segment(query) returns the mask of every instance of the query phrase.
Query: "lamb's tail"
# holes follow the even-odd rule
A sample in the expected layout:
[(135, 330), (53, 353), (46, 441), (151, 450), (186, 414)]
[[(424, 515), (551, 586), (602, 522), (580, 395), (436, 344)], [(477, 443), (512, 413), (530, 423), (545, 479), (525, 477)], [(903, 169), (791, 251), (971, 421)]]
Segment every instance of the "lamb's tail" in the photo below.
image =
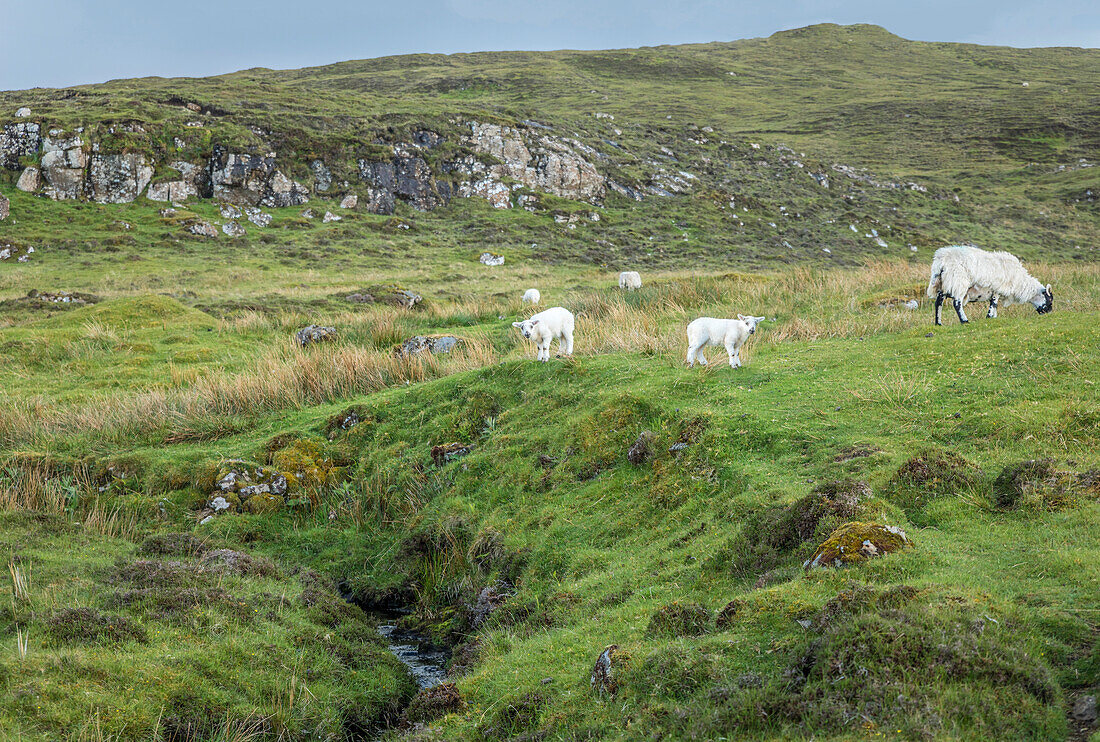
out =
[(929, 298), (936, 298), (942, 289), (942, 274), (944, 266), (938, 257), (933, 260), (930, 280), (927, 288), (926, 293)]

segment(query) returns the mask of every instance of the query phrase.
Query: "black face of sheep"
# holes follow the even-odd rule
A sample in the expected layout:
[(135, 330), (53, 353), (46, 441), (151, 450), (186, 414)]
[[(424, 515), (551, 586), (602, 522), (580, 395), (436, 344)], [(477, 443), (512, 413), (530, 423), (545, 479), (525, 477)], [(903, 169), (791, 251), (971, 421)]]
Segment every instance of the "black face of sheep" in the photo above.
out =
[(1044, 300), (1042, 304), (1036, 306), (1036, 309), (1039, 314), (1044, 314), (1053, 311), (1053, 292), (1051, 287), (1048, 283), (1041, 295)]

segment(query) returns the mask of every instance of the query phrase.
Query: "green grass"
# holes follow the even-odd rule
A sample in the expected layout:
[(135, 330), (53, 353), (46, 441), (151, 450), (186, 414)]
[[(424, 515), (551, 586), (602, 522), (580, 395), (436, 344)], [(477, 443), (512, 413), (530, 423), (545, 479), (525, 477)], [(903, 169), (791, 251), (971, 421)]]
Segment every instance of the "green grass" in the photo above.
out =
[[(602, 151), (601, 170), (624, 183), (644, 184), (655, 163), (698, 175), (691, 194), (635, 202), (611, 195), (599, 207), (543, 196), (535, 213), (463, 199), (426, 214), (400, 206), (395, 218), (348, 212), (328, 226), (279, 208), (272, 227), (208, 241), (187, 236), (180, 218), (216, 219), (217, 204), (198, 200), (173, 218), (146, 201), (116, 206), (52, 202), (15, 191), (11, 173), (0, 177), (13, 208), (0, 239), (37, 248), (27, 263), (0, 263), (0, 558), (12, 566), (0, 578), (0, 740), (365, 739), (377, 733), (407, 739), (1068, 739), (1098, 739), (1066, 718), (1074, 700), (1099, 689), (1100, 584), (1099, 274), (1095, 261), (1095, 169), (1057, 169), (1096, 152), (1096, 50), (1014, 49), (903, 41), (878, 28), (820, 26), (742, 42), (616, 51), (405, 56), (293, 71), (251, 70), (206, 80), (128, 80), (70, 90), (0, 92), (0, 110), (28, 104), (47, 126), (84, 126), (106, 147), (203, 158), (216, 142), (244, 148), (273, 145), (294, 178), (318, 155), (339, 169), (425, 127), (449, 137), (432, 162), (460, 153), (458, 119), (543, 122)], [(1014, 250), (1056, 294), (1055, 312), (1039, 317), (1026, 305), (934, 329), (924, 292), (931, 249), (963, 239)], [(427, 696), (401, 721), (414, 685), (374, 632), (372, 618), (341, 600), (340, 590), (369, 605), (407, 607), (402, 622), (449, 643), (459, 704), (440, 716)], [(527, 286), (577, 313), (577, 356), (539, 365), (509, 325), (532, 310), (518, 299)], [(232, 512), (202, 521), (218, 478), (238, 460), (285, 471), (291, 489), (271, 513)], [(733, 372), (712, 348), (710, 368), (685, 369), (683, 328), (694, 316), (767, 315)], [(909, 547), (843, 569), (803, 571), (818, 546), (849, 520), (904, 528)], [(151, 548), (182, 534), (262, 560), (247, 574), (212, 573), (190, 549)], [(828, 169), (834, 187), (824, 190), (806, 174), (837, 162), (868, 168), (877, 180), (918, 180), (929, 192), (873, 188)], [(415, 310), (348, 302), (348, 294), (396, 282), (425, 297)], [(407, 359), (393, 353), (406, 337), (456, 334), (464, 343), (449, 356)], [(588, 684), (597, 654), (613, 643), (616, 691), (599, 695)], [(31, 289), (94, 294), (91, 306), (60, 306), (26, 299)], [(336, 326), (334, 342), (299, 349), (292, 334), (307, 323)], [(644, 289), (627, 294), (613, 288), (619, 268), (642, 269)], [(643, 431), (652, 432), (652, 457), (634, 465), (626, 453)], [(109, 123), (142, 121), (149, 135), (106, 135)], [(431, 448), (448, 443), (470, 453), (437, 466)], [(507, 257), (497, 269), (476, 262), (485, 249)], [(597, 211), (571, 229), (553, 217)], [(337, 199), (314, 197), (310, 208), (337, 210)], [(191, 114), (180, 102), (200, 101), (211, 114)]]

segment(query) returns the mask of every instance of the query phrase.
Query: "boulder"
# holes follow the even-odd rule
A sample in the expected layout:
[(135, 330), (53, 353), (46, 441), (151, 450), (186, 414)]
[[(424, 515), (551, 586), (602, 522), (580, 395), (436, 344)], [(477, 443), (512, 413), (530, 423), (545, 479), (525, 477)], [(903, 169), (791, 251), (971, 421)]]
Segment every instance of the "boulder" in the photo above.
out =
[(0, 221), (4, 220), (9, 216), (10, 210), (10, 203), (8, 199), (0, 193)]
[(100, 203), (131, 203), (145, 190), (154, 173), (154, 168), (145, 161), (145, 156), (138, 154), (94, 154), (91, 159), (88, 177), (88, 188), (91, 199)]
[(241, 460), (230, 460), (223, 463), (215, 477), (215, 492), (212, 497), (220, 496), (231, 502), (234, 496), (241, 502), (247, 504), (247, 501), (256, 496), (271, 496), (281, 498), (287, 493), (288, 486), (286, 477), (275, 468), (253, 465)]
[(414, 336), (403, 342), (395, 351), (395, 355), (402, 356), (408, 356), (417, 355), (426, 351), (432, 354), (447, 354), (462, 342), (460, 338), (453, 336)]
[(220, 214), (223, 218), (233, 220), (239, 219), (243, 216), (243, 212), (236, 206), (232, 204), (222, 204), (220, 207)]
[(1091, 724), (1097, 721), (1097, 701), (1095, 695), (1087, 695), (1078, 698), (1073, 707), (1071, 715), (1077, 721), (1087, 724)]
[(210, 223), (205, 221), (200, 221), (189, 226), (188, 231), (192, 234), (203, 237), (210, 238), (216, 238), (218, 233), (216, 227)]
[(41, 133), (40, 125), (36, 123), (21, 122), (4, 125), (0, 130), (0, 167), (15, 171), (21, 168), (20, 157), (30, 157), (38, 153), (41, 146)]
[(868, 522), (856, 522), (848, 522), (836, 529), (815, 551), (802, 565), (806, 569), (846, 566), (907, 548), (911, 543), (904, 531), (897, 527)]
[(331, 212), (326, 211), (322, 220), (325, 224), (342, 220), (342, 217), (336, 215)]
[(656, 439), (656, 435), (650, 431), (643, 431), (628, 451), (627, 456), (629, 462), (635, 465), (639, 465), (645, 462), (652, 456), (653, 450), (653, 445)]
[(347, 194), (341, 201), (339, 206), (343, 209), (355, 209), (358, 203), (358, 196), (355, 194)]
[(314, 177), (314, 190), (319, 193), (326, 193), (330, 188), (333, 180), (331, 171), (322, 160), (318, 159), (310, 162), (310, 169)]
[(16, 110), (15, 115), (18, 118), (25, 118), (30, 116), (32, 112), (30, 108), (26, 107), (21, 107)]
[(249, 222), (259, 227), (264, 228), (270, 226), (272, 220), (272, 216), (254, 207), (244, 207), (244, 212)]
[(57, 137), (48, 137), (43, 140), (43, 154), (41, 160), (41, 172), (46, 185), (44, 191), (47, 196), (54, 200), (73, 200), (83, 197), (85, 189), (85, 172), (88, 162), (83, 146), (83, 142), (79, 136), (69, 138)]
[(245, 236), (246, 232), (244, 228), (236, 221), (231, 221), (222, 225), (222, 230), (227, 236), (235, 238)]
[(309, 201), (308, 190), (304, 185), (292, 180), (276, 169), (268, 181), (261, 204), (268, 207), (277, 208), (303, 205)]
[(21, 191), (31, 193), (36, 192), (41, 188), (42, 182), (41, 174), (39, 169), (35, 167), (27, 167), (20, 176), (16, 184), (16, 188)]
[(336, 328), (324, 326), (310, 325), (303, 328), (296, 333), (296, 339), (301, 347), (305, 347), (310, 344), (335, 340), (337, 332)]
[(484, 252), (479, 257), (479, 262), (487, 266), (498, 266), (504, 264), (505, 260), (503, 256), (488, 252)]
[(605, 648), (598, 656), (590, 675), (590, 687), (599, 695), (614, 695), (618, 689), (618, 683), (615, 673), (615, 662), (614, 657), (618, 650), (618, 645), (612, 644)]

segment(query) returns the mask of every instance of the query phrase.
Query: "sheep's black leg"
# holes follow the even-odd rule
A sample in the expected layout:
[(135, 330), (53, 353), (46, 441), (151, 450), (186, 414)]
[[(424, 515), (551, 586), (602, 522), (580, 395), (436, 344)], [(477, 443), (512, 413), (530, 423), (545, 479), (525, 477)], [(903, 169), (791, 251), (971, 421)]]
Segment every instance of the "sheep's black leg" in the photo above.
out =
[(954, 299), (953, 302), (957, 315), (961, 323), (967, 324), (968, 320), (963, 310), (964, 305), (962, 301), (958, 299)]
[(989, 309), (987, 315), (988, 318), (996, 318), (998, 315), (997, 309), (998, 307), (998, 300), (996, 295), (992, 295), (989, 302)]
[(935, 303), (934, 318), (934, 325), (942, 325), (942, 307), (945, 297), (944, 293), (942, 291), (937, 294)]

